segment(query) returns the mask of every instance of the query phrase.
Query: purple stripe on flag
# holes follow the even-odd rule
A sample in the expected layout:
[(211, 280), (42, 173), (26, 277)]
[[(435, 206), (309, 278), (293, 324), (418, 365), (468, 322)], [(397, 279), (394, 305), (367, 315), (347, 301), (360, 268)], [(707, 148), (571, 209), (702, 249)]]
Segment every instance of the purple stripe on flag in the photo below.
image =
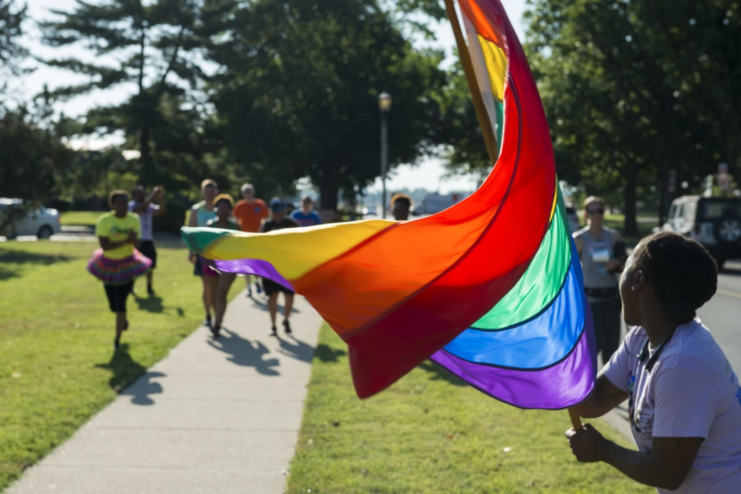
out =
[(593, 389), (597, 369), (594, 333), (591, 308), (587, 302), (586, 326), (573, 351), (561, 362), (551, 367), (539, 371), (508, 369), (474, 363), (463, 360), (442, 349), (432, 355), (431, 359), (468, 383), (496, 399), (521, 408), (562, 409), (577, 405), (589, 396)]
[(252, 259), (239, 259), (237, 260), (218, 260), (212, 261), (215, 268), (220, 271), (232, 273), (257, 275), (271, 280), (293, 291), (296, 291), (292, 286), (274, 267), (270, 262), (262, 260)]

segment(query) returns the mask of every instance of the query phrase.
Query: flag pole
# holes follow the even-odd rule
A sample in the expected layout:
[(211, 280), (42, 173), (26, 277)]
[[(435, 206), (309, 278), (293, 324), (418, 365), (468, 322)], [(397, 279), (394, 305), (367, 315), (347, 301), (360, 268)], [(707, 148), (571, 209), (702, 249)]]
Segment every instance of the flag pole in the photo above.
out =
[(471, 94), (477, 116), (482, 132), (487, 150), (493, 166), (495, 165), (499, 155), (499, 150), (492, 126), (491, 120), (486, 109), (482, 95), (480, 90), (478, 84), (467, 45), (464, 41), (457, 14), (452, 0), (445, 0), (446, 10), (454, 32), (460, 58)]
[(579, 415), (574, 408), (569, 408), (568, 410), (573, 429), (576, 431), (581, 430), (583, 427), (580, 416)]

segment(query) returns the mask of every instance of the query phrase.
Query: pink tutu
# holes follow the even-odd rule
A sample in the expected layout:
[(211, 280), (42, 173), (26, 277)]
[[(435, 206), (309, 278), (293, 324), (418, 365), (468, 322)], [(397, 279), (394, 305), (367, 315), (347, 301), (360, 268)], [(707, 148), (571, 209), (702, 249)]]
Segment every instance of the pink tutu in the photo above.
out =
[(135, 249), (133, 255), (123, 259), (117, 260), (106, 258), (102, 249), (97, 249), (93, 253), (88, 262), (87, 269), (91, 274), (106, 284), (113, 285), (117, 285), (124, 284), (139, 276), (146, 274), (149, 270), (152, 264), (151, 260)]

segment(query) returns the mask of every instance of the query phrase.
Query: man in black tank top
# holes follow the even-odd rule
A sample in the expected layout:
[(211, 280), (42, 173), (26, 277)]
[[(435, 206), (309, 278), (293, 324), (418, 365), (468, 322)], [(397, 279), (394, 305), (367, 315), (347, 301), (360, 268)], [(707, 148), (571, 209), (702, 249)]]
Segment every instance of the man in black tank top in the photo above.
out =
[[(294, 292), (287, 288), (267, 278), (263, 278), (262, 282), (265, 293), (268, 298), (268, 305), (272, 326), (272, 335), (277, 336), (276, 322), (278, 305), (278, 297), (279, 293), (283, 292), (285, 301), (283, 326), (286, 334), (290, 334), (291, 330), (289, 319), (293, 304), (294, 298)], [(285, 215), (285, 207), (282, 201), (278, 198), (273, 198), (269, 205), (272, 217), (263, 224), (260, 231), (264, 233), (287, 228), (294, 228), (299, 226), (296, 222)]]

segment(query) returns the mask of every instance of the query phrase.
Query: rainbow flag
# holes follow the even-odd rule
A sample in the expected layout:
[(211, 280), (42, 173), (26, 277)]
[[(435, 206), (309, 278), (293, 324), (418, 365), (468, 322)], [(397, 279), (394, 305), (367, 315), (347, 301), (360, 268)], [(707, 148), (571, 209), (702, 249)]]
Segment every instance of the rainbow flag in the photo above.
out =
[(459, 0), (472, 61), (500, 147), (498, 161), (484, 184), (471, 196), (439, 214), (403, 223), (373, 220), (276, 231), (263, 235), (205, 228), (183, 228), (183, 237), (191, 250), (211, 261), (221, 271), (254, 274), (270, 278), (304, 295), (348, 345), (355, 390), (361, 398), (378, 393), (429, 357), (490, 396), (523, 408), (569, 408), (586, 398), (594, 387), (596, 365), (591, 318), (583, 290), (580, 263), (574, 247), (556, 177), (553, 150), (542, 104), (521, 46), (498, 0)]

